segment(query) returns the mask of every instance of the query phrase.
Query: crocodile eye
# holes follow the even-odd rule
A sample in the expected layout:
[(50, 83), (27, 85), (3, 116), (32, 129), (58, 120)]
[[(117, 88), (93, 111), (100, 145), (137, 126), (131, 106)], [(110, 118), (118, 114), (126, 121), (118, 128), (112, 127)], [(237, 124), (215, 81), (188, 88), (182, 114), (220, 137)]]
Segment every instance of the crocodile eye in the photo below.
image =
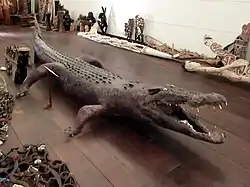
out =
[(135, 86), (134, 85), (130, 83), (127, 85), (131, 88)]
[(161, 88), (155, 88), (153, 89), (148, 89), (149, 94), (152, 95), (156, 94), (162, 90)]

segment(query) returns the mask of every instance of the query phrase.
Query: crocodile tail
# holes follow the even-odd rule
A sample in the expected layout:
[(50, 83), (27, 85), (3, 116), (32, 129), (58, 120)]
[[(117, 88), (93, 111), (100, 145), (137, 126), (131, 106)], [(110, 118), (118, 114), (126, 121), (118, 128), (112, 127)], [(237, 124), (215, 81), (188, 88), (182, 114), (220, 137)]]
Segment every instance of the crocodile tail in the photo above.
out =
[(34, 24), (35, 28), (34, 29), (34, 33), (35, 37), (43, 38), (42, 37), (41, 30), (39, 24), (37, 20), (36, 14), (34, 14)]

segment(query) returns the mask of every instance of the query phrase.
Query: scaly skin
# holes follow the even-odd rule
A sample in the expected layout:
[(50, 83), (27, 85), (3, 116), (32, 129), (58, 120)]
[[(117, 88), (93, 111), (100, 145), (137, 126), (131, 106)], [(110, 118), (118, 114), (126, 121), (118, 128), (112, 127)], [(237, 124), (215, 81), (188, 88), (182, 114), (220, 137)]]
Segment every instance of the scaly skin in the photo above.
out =
[(73, 127), (65, 128), (65, 133), (69, 136), (75, 136), (79, 134), (88, 121), (103, 114), (108, 115), (112, 115), (116, 114), (129, 117), (144, 122), (159, 126), (165, 129), (169, 129), (197, 139), (213, 143), (223, 143), (225, 139), (225, 134), (218, 132), (210, 132), (204, 125), (199, 122), (199, 117), (193, 114), (183, 106), (188, 105), (192, 107), (199, 107), (205, 105), (211, 105), (221, 107), (227, 104), (225, 97), (216, 93), (203, 93), (191, 91), (171, 85), (166, 85), (163, 87), (158, 87), (152, 88), (146, 85), (128, 81), (102, 68), (98, 64), (85, 61), (79, 58), (69, 57), (54, 49), (43, 41), (41, 35), (38, 24), (36, 24), (34, 45), (35, 51), (35, 63), (43, 63), (30, 73), (18, 91), (17, 97), (23, 96), (27, 94), (29, 89), (32, 85), (52, 71), (60, 77), (54, 77), (62, 86), (64, 91), (78, 99), (82, 106), (79, 110)]

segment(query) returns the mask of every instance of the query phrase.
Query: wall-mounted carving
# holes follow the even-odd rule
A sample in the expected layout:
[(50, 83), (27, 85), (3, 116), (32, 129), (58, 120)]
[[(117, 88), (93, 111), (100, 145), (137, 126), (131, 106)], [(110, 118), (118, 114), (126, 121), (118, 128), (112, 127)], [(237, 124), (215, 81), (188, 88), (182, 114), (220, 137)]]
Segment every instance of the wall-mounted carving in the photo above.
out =
[(144, 18), (143, 18), (138, 15), (136, 15), (135, 18), (135, 41), (137, 41), (143, 43), (144, 41), (144, 33), (143, 35), (145, 23)]
[(107, 24), (106, 12), (106, 8), (102, 7), (101, 6), (102, 10), (102, 14), (101, 12), (98, 16), (99, 21), (98, 19), (98, 24), (100, 29), (102, 33), (106, 33), (107, 32), (108, 22)]
[(242, 31), (240, 35), (236, 37), (235, 41), (231, 43), (222, 49), (226, 50), (235, 55), (239, 58), (245, 59), (246, 57), (246, 53), (249, 40), (250, 32), (250, 23), (246, 24), (245, 23), (242, 27)]
[[(144, 33), (143, 35), (145, 23), (144, 18), (143, 18), (138, 15), (136, 15), (135, 18), (130, 18), (126, 24), (125, 22), (125, 36), (130, 40), (134, 39), (134, 40), (139, 42), (142, 43), (144, 42)], [(133, 35), (134, 33), (134, 37), (133, 39)]]
[(128, 21), (128, 23), (125, 23), (125, 35), (127, 38), (127, 39), (131, 40), (133, 35), (134, 27), (134, 19), (132, 18), (131, 17)]

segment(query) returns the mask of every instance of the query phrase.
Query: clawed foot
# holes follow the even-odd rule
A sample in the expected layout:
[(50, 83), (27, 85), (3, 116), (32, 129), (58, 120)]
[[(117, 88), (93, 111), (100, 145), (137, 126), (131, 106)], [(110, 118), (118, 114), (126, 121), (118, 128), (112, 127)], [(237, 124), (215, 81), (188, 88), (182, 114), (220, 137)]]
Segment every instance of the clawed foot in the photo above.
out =
[(44, 107), (45, 110), (50, 109), (52, 108), (52, 104), (49, 103), (45, 106)]
[(19, 89), (17, 92), (16, 97), (17, 99), (22, 97), (26, 97), (24, 96), (28, 95), (28, 89)]
[(72, 128), (71, 126), (63, 130), (65, 135), (67, 135), (69, 137), (74, 137), (76, 134), (74, 132), (73, 126)]

